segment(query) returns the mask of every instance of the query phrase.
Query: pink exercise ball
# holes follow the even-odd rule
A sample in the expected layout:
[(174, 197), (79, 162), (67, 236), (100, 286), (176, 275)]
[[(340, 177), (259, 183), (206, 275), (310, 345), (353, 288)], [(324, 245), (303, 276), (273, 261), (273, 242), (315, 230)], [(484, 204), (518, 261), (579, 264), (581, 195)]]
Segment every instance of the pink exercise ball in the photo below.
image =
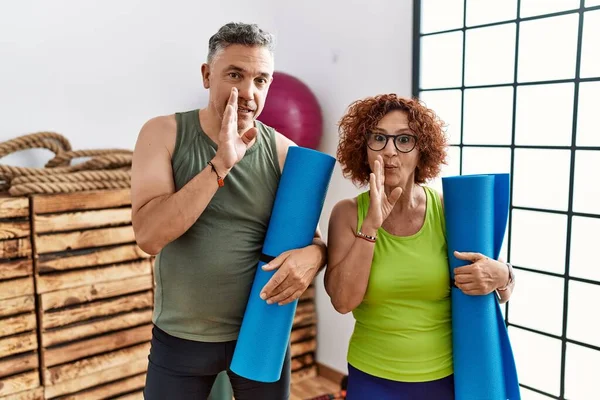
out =
[(275, 72), (263, 110), (258, 119), (262, 122), (272, 127), (300, 146), (314, 149), (318, 147), (322, 135), (323, 125), (321, 109), (316, 98), (308, 86), (298, 79), (288, 74), (280, 72)]

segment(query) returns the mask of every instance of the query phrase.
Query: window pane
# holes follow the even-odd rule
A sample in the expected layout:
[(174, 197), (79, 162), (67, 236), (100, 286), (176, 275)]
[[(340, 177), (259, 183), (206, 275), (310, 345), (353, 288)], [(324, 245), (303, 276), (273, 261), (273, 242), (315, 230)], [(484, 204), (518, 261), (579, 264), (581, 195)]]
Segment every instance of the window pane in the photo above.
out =
[(570, 151), (564, 150), (516, 149), (515, 152), (513, 204), (519, 206), (567, 211), (568, 206), (570, 159)]
[(598, 365), (600, 365), (600, 352), (580, 346), (574, 344), (568, 343), (566, 351), (565, 397), (570, 400), (587, 399), (598, 399)]
[(585, 3), (585, 7), (590, 7), (600, 5), (600, 0), (586, 0)]
[(578, 150), (575, 155), (575, 171), (573, 209), (577, 212), (596, 214), (600, 214), (600, 181), (597, 174), (600, 169), (600, 151), (592, 151)]
[[(558, 395), (560, 387), (561, 343), (559, 340), (526, 331), (513, 327), (509, 327), (509, 333), (514, 353), (520, 383), (524, 384), (551, 394)], [(512, 313), (512, 306), (508, 313)]]
[(487, 148), (465, 147), (463, 150), (463, 174), (476, 174), (499, 173), (510, 173), (511, 153), (510, 148)]
[(511, 246), (511, 262), (518, 266), (561, 274), (564, 273), (566, 230), (567, 219), (566, 215), (555, 214), (517, 210), (513, 210), (512, 215)]
[[(465, 85), (469, 86), (489, 84), (510, 83), (514, 81), (514, 65), (516, 24), (511, 23), (497, 26), (467, 30), (466, 43), (465, 74)], [(494, 43), (493, 47), (489, 43)]]
[(421, 0), (421, 32), (426, 33), (447, 30), (457, 28), (461, 28), (463, 25), (464, 0)]
[(442, 170), (442, 176), (455, 176), (460, 174), (460, 148), (456, 146), (451, 146), (448, 150), (448, 165), (444, 166)]
[(554, 398), (550, 397), (549, 397), (525, 388), (520, 388), (521, 399), (524, 400), (550, 400)]
[(519, 145), (527, 145), (548, 146), (555, 145), (570, 146), (572, 138), (574, 84), (570, 83), (563, 84), (520, 86), (517, 90), (516, 133), (515, 142)]
[(596, 312), (590, 312), (590, 306), (596, 305), (600, 296), (600, 285), (571, 281), (569, 282), (569, 295), (567, 333), (569, 339), (596, 346), (600, 346), (600, 313)]
[(517, 0), (505, 0), (501, 1), (495, 0), (467, 0), (466, 10), (467, 14), (466, 22), (468, 26), (480, 25), (490, 23), (514, 19), (516, 18), (517, 4)]
[(580, 77), (584, 78), (591, 77), (600, 77), (600, 10), (595, 11), (589, 11), (584, 13), (583, 35)]
[(465, 90), (464, 108), (465, 106), (463, 141), (466, 144), (504, 144), (508, 145), (511, 143), (512, 129), (513, 87), (500, 87), (498, 88), (472, 89)]
[(598, 106), (600, 103), (600, 82), (581, 82), (579, 87), (578, 104), (577, 144), (579, 146), (600, 146), (600, 129), (598, 126)]
[(515, 290), (510, 300), (509, 322), (515, 324), (560, 336), (562, 332), (564, 279), (526, 271), (518, 271), (518, 286), (519, 290)]
[(448, 90), (446, 91), (426, 91), (420, 93), (420, 97), (425, 103), (427, 107), (431, 109), (443, 120), (446, 125), (447, 134), (449, 135), (450, 144), (460, 144), (461, 116), (461, 90)]
[(421, 88), (431, 88), (456, 87), (461, 86), (462, 80), (462, 48), (463, 32), (454, 32), (445, 34), (426, 36), (421, 39)]
[(562, 16), (523, 22), (520, 25), (518, 80), (520, 82), (549, 80), (574, 78), (575, 70), (578, 24), (578, 14), (571, 14)]
[(590, 262), (590, 260), (597, 260), (598, 233), (600, 232), (600, 218), (590, 218), (574, 216), (572, 220), (571, 233), (570, 264), (570, 275), (576, 277), (588, 279), (600, 282), (600, 269), (598, 261), (594, 262)]
[(520, 17), (527, 17), (536, 15), (540, 15), (579, 8), (579, 0), (521, 0)]
[(432, 180), (428, 185), (437, 190), (441, 192), (442, 190), (442, 184), (441, 177), (448, 176), (456, 176), (460, 174), (460, 147), (454, 146), (450, 146), (447, 151), (447, 157), (448, 165), (443, 165), (441, 172), (439, 177)]

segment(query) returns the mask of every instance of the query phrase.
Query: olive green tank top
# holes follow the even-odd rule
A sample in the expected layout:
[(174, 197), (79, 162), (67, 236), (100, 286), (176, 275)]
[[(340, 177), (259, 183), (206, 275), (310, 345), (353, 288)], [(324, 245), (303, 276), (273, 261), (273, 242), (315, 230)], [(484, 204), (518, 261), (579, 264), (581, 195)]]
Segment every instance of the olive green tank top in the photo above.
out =
[[(353, 312), (356, 321), (348, 352), (348, 362), (357, 369), (375, 376), (396, 381), (409, 382), (433, 381), (451, 375), (453, 371), (452, 353), (451, 290), (443, 211), (441, 200), (437, 192), (425, 186), (426, 200), (426, 211), (424, 223), (418, 232), (409, 236), (395, 236), (379, 227), (367, 289), (363, 301)], [(358, 228), (362, 225), (369, 206), (369, 191), (358, 196)]]
[[(276, 148), (276, 132), (271, 128), (256, 120), (258, 132), (256, 141), (247, 151), (243, 159), (233, 168), (225, 179), (225, 186), (219, 189), (197, 221), (181, 236), (163, 248), (155, 260), (155, 279), (156, 283), (153, 322), (161, 329), (173, 336), (196, 341), (217, 342), (236, 340), (239, 331), (266, 233), (281, 173)], [(172, 160), (173, 173), (176, 190), (180, 189), (203, 169), (216, 153), (217, 146), (200, 127), (198, 110), (176, 114), (177, 128), (177, 138)]]

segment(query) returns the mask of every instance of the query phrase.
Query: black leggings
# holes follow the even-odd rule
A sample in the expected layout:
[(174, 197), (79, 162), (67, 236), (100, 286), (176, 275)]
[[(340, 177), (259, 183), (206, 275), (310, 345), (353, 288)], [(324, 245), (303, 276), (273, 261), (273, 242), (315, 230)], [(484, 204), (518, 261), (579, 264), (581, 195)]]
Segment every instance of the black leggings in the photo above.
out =
[(280, 381), (272, 383), (262, 383), (246, 379), (236, 374), (229, 369), (236, 341), (218, 343), (200, 342), (177, 338), (170, 335), (155, 326), (153, 330), (146, 383), (144, 391), (144, 400), (161, 400), (165, 399), (190, 400), (207, 400), (217, 374), (223, 371), (227, 371), (236, 400), (285, 400), (289, 399), (290, 373), (290, 350), (288, 346)]

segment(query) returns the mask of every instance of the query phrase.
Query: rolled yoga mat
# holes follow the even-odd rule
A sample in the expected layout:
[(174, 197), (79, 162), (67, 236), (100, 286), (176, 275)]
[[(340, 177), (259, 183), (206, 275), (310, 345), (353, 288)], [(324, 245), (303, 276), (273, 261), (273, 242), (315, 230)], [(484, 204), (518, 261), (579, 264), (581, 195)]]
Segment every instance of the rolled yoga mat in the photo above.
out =
[(274, 382), (280, 379), (285, 355), (288, 345), (297, 301), (281, 306), (274, 304), (269, 305), (260, 298), (260, 292), (276, 271), (263, 271), (262, 267), (271, 260), (286, 251), (307, 246), (312, 243), (318, 223), (335, 163), (335, 158), (314, 150), (295, 146), (289, 148), (273, 207), (260, 261), (257, 270), (244, 316), (230, 368), (234, 373), (251, 380), (263, 382)]
[[(452, 290), (452, 317), (455, 395), (457, 400), (512, 400), (521, 399), (516, 368), (513, 354), (507, 331), (496, 294), (492, 293), (485, 296), (469, 296), (453, 285)], [(454, 282), (453, 269), (470, 263), (456, 259), (453, 254), (454, 250), (462, 252), (477, 252), (497, 260), (499, 255), (507, 225), (509, 208), (509, 174), (492, 174), (490, 175), (468, 175), (442, 178), (448, 249), (448, 254), (452, 280)]]

